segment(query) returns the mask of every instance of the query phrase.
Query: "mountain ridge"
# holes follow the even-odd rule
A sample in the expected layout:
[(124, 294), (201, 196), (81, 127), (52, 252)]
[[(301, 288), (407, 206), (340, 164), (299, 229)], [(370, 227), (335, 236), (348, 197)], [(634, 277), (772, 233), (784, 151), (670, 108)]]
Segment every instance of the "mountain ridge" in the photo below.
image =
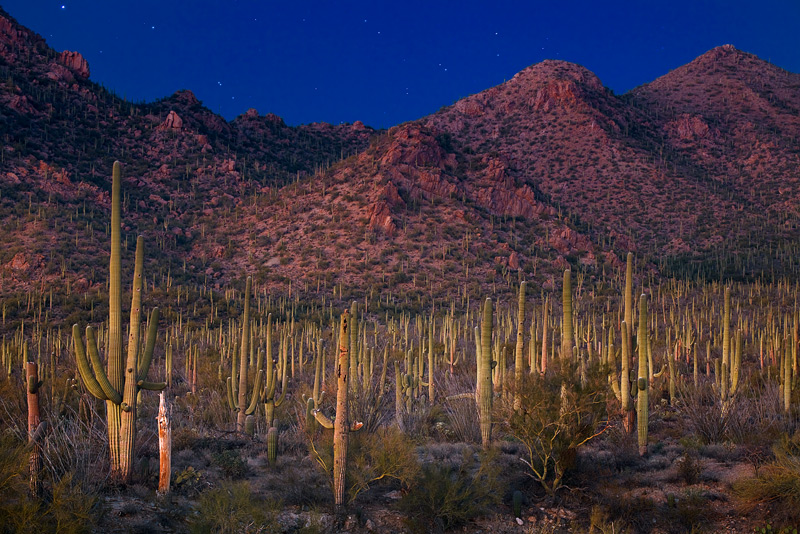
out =
[(100, 287), (111, 162), (123, 162), (126, 234), (143, 233), (158, 251), (150, 266), (190, 282), (222, 286), (253, 272), (265, 289), (336, 292), (338, 297), (390, 293), (405, 300), (447, 296), (476, 297), (486, 291), (508, 292), (523, 277), (546, 289), (556, 286), (561, 270), (570, 266), (598, 280), (631, 249), (653, 273), (758, 278), (777, 257), (777, 276), (795, 272), (793, 254), (798, 235), (800, 104), (793, 88), (800, 78), (727, 45), (713, 49), (688, 64), (623, 95), (614, 95), (588, 68), (555, 59), (528, 66), (503, 84), (469, 96), (426, 117), (379, 132), (361, 124), (287, 126), (280, 117), (251, 110), (228, 122), (204, 107), (189, 89), (151, 103), (126, 102), (88, 79), (89, 68), (78, 53), (57, 53), (38, 36), (0, 12), (0, 107), (2, 158), (0, 165), (0, 207), (6, 215), (0, 273), (7, 294), (55, 283)]

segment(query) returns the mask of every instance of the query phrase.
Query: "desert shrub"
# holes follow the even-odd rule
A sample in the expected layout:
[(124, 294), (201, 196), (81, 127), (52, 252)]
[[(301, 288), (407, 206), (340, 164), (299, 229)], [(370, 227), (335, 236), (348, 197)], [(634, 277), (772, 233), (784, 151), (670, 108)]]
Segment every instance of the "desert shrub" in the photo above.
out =
[(746, 507), (753, 507), (762, 503), (772, 503), (777, 519), (797, 523), (800, 519), (800, 433), (796, 433), (791, 437), (784, 435), (773, 448), (775, 458), (760, 469), (757, 477), (737, 481), (734, 485), (734, 490), (743, 500)]
[(706, 444), (719, 443), (725, 439), (729, 421), (732, 415), (736, 410), (736, 396), (723, 405), (718, 392), (706, 385), (701, 384), (700, 387), (687, 386), (680, 391), (681, 400), (680, 407), (681, 414), (688, 420), (691, 431), (695, 433), (702, 442)]
[(774, 443), (779, 437), (781, 433), (787, 431), (782, 397), (775, 382), (767, 382), (761, 385), (749, 385), (740, 393), (735, 406), (729, 417), (727, 429), (727, 436), (735, 443), (744, 445), (750, 448), (756, 448)]
[(475, 381), (473, 377), (465, 375), (448, 375), (445, 385), (446, 397), (444, 408), (450, 430), (458, 441), (469, 443), (481, 443), (480, 427), (476, 403), (474, 397), (466, 398), (448, 398), (452, 395), (458, 395), (464, 392), (472, 392), (475, 388)]
[(664, 518), (671, 527), (673, 532), (694, 532), (703, 524), (709, 520), (709, 509), (707, 496), (695, 489), (688, 489), (679, 495), (669, 494), (667, 497), (667, 508)]
[(222, 450), (220, 451), (212, 452), (211, 456), (212, 464), (219, 468), (225, 477), (230, 478), (243, 478), (247, 472), (247, 465), (237, 450)]
[(693, 454), (688, 451), (676, 461), (677, 474), (677, 478), (686, 484), (691, 485), (698, 482), (702, 473), (702, 467)]
[(591, 510), (589, 520), (590, 523), (589, 528), (589, 533), (610, 534), (629, 534), (630, 531), (622, 520), (611, 521), (609, 518), (609, 514), (599, 505), (594, 505)]
[(46, 470), (43, 485), (46, 495), (41, 499), (30, 498), (28, 494), (28, 450), (24, 443), (7, 434), (0, 436), (0, 450), (4, 451), (0, 456), (0, 533), (49, 532), (79, 533), (92, 531), (93, 519), (97, 514), (97, 496), (93, 493), (85, 492), (81, 485), (74, 480), (72, 473), (65, 473), (58, 479), (52, 479)]
[(638, 446), (636, 434), (627, 432), (620, 426), (614, 426), (605, 431), (600, 447), (610, 455), (609, 464), (617, 471), (621, 471), (632, 468), (642, 463), (642, 459), (638, 451)]
[(83, 421), (69, 408), (71, 417), (62, 418), (49, 427), (43, 444), (42, 453), (43, 467), (47, 472), (45, 476), (55, 481), (60, 481), (63, 477), (70, 476), (71, 485), (79, 485), (85, 493), (94, 493), (105, 484), (109, 471), (108, 436), (98, 415), (89, 422)]
[[(363, 423), (363, 430), (370, 432), (374, 432), (388, 420), (390, 413), (388, 407), (390, 402), (394, 401), (393, 390), (390, 394), (385, 391), (381, 391), (379, 381), (380, 374), (378, 370), (376, 369), (374, 379), (365, 390), (360, 383), (355, 389), (355, 393), (349, 397), (350, 415), (351, 421), (358, 421)], [(377, 363), (375, 368), (379, 367)]]
[[(355, 432), (350, 434), (348, 447), (346, 481), (349, 502), (352, 503), (361, 492), (368, 489), (375, 482), (386, 479), (398, 480), (402, 486), (407, 487), (413, 480), (418, 470), (418, 463), (412, 442), (404, 433), (390, 426), (375, 433)], [(332, 485), (333, 449), (332, 431), (324, 431), (322, 435), (311, 436), (309, 449), (313, 458), (326, 474)]]
[(431, 463), (425, 464), (408, 492), (399, 503), (399, 508), (406, 514), (406, 523), (412, 532), (440, 532), (463, 525), (469, 521), (484, 514), (493, 506), (499, 504), (503, 492), (498, 483), (498, 471), (492, 456), (486, 455), (478, 459), (470, 448), (464, 450), (463, 456), (458, 464), (449, 463)]
[(423, 442), (430, 436), (433, 425), (439, 412), (438, 406), (431, 407), (428, 403), (416, 402), (410, 411), (403, 409), (401, 413), (396, 415), (397, 426), (403, 431), (405, 435), (418, 442)]
[(604, 432), (609, 427), (605, 418), (606, 402), (606, 375), (593, 368), (586, 374), (591, 378), (584, 385), (576, 375), (575, 369), (570, 366), (566, 367), (544, 377), (534, 376), (519, 389), (522, 409), (514, 411), (509, 402), (503, 407), (504, 415), (510, 433), (524, 445), (527, 453), (522, 460), (530, 469), (530, 475), (551, 495), (562, 487), (564, 475), (574, 466), (578, 448)]
[(190, 532), (196, 533), (234, 534), (247, 533), (265, 533), (281, 531), (277, 520), (277, 516), (282, 506), (279, 501), (265, 500), (252, 493), (248, 482), (228, 482), (223, 483), (220, 487), (210, 489), (202, 493), (198, 499), (198, 510), (189, 522)]

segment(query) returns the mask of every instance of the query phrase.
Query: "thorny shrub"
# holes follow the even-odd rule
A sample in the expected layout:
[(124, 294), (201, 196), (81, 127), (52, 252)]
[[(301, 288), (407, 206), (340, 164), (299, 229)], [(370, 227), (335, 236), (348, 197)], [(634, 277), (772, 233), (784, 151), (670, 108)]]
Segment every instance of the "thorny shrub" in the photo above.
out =
[[(346, 485), (349, 503), (353, 502), (358, 495), (376, 482), (385, 479), (395, 479), (404, 487), (408, 487), (416, 475), (419, 465), (412, 442), (399, 430), (393, 427), (387, 427), (375, 433), (352, 432), (349, 437), (347, 460)], [(311, 456), (327, 475), (332, 485), (333, 451), (333, 432), (324, 430), (309, 437), (309, 449)]]
[(578, 448), (604, 432), (608, 427), (606, 416), (606, 375), (594, 369), (586, 374), (589, 378), (583, 385), (574, 366), (566, 365), (542, 377), (535, 375), (518, 389), (522, 408), (514, 411), (510, 402), (503, 405), (504, 418), (509, 432), (525, 446), (527, 453), (525, 458), (520, 458), (530, 469), (530, 476), (538, 482), (548, 494), (553, 495), (563, 486), (564, 475), (574, 466)]
[(425, 464), (407, 493), (399, 503), (400, 508), (406, 515), (406, 523), (412, 532), (440, 532), (463, 525), (474, 518), (486, 513), (491, 507), (499, 504), (503, 490), (499, 483), (499, 470), (492, 452), (484, 453), (479, 459), (471, 448), (465, 448), (459, 462), (438, 462)]
[(800, 431), (792, 436), (784, 435), (773, 448), (775, 459), (761, 468), (758, 475), (753, 478), (741, 480), (734, 484), (734, 490), (743, 500), (746, 507), (752, 507), (761, 503), (772, 503), (777, 519), (795, 523), (800, 521)]

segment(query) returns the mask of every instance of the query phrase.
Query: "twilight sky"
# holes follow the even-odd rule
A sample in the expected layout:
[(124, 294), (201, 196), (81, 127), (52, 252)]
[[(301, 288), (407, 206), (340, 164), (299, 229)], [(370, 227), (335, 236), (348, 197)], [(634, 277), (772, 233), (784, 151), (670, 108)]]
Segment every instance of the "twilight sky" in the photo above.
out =
[(54, 49), (79, 51), (88, 59), (93, 80), (134, 101), (148, 101), (190, 88), (207, 107), (230, 120), (253, 106), (262, 114), (273, 112), (292, 125), (317, 121), (336, 123), (360, 120), (373, 127), (387, 127), (424, 116), (463, 97), (502, 83), (521, 70), (544, 59), (561, 59), (581, 64), (596, 73), (606, 86), (620, 94), (686, 63), (715, 46), (729, 43), (793, 72), (800, 72), (800, 0), (673, 0), (669, 2), (642, 0), (617, 2), (581, 1), (496, 0), (485, 2), (466, 0), (339, 1), (219, 0), (59, 0), (0, 0), (0, 5), (18, 21), (42, 35)]

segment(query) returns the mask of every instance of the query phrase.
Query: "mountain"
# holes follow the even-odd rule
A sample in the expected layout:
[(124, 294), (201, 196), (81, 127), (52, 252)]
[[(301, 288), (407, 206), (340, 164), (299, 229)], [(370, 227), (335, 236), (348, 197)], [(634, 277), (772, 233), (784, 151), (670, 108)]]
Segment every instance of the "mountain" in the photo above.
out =
[(707, 52), (695, 61), (625, 95), (613, 95), (589, 70), (562, 61), (545, 61), (523, 71), (504, 84), (462, 100), (424, 120), (431, 127), (442, 129), (460, 140), (464, 150), (477, 154), (496, 152), (509, 163), (510, 175), (540, 192), (551, 202), (565, 211), (598, 242), (608, 241), (617, 250), (629, 249), (654, 258), (706, 259), (731, 254), (755, 255), (766, 247), (783, 246), (796, 240), (798, 144), (800, 117), (798, 103), (800, 75), (789, 73), (726, 45)]
[(51, 50), (43, 39), (0, 12), (0, 204), (3, 216), (0, 282), (7, 298), (50, 287), (100, 290), (105, 282), (110, 171), (114, 159), (123, 162), (126, 245), (140, 232), (147, 238), (151, 286), (164, 279), (221, 287), (252, 273), (263, 289), (281, 293), (318, 291), (341, 298), (379, 297), (414, 306), (439, 297), (477, 298), (488, 292), (510, 295), (520, 278), (545, 289), (556, 287), (563, 269), (570, 267), (597, 281), (617, 272), (624, 253), (634, 250), (648, 272), (686, 276), (751, 277), (792, 274), (797, 267), (800, 135), (800, 77), (727, 45), (711, 50), (694, 61), (624, 95), (614, 95), (593, 73), (575, 64), (550, 60), (528, 67), (506, 83), (468, 97), (429, 116), (382, 131), (356, 124), (287, 126), (278, 116), (250, 111), (229, 122), (206, 109), (188, 89), (152, 103), (130, 103), (89, 80), (89, 64), (76, 52)]

